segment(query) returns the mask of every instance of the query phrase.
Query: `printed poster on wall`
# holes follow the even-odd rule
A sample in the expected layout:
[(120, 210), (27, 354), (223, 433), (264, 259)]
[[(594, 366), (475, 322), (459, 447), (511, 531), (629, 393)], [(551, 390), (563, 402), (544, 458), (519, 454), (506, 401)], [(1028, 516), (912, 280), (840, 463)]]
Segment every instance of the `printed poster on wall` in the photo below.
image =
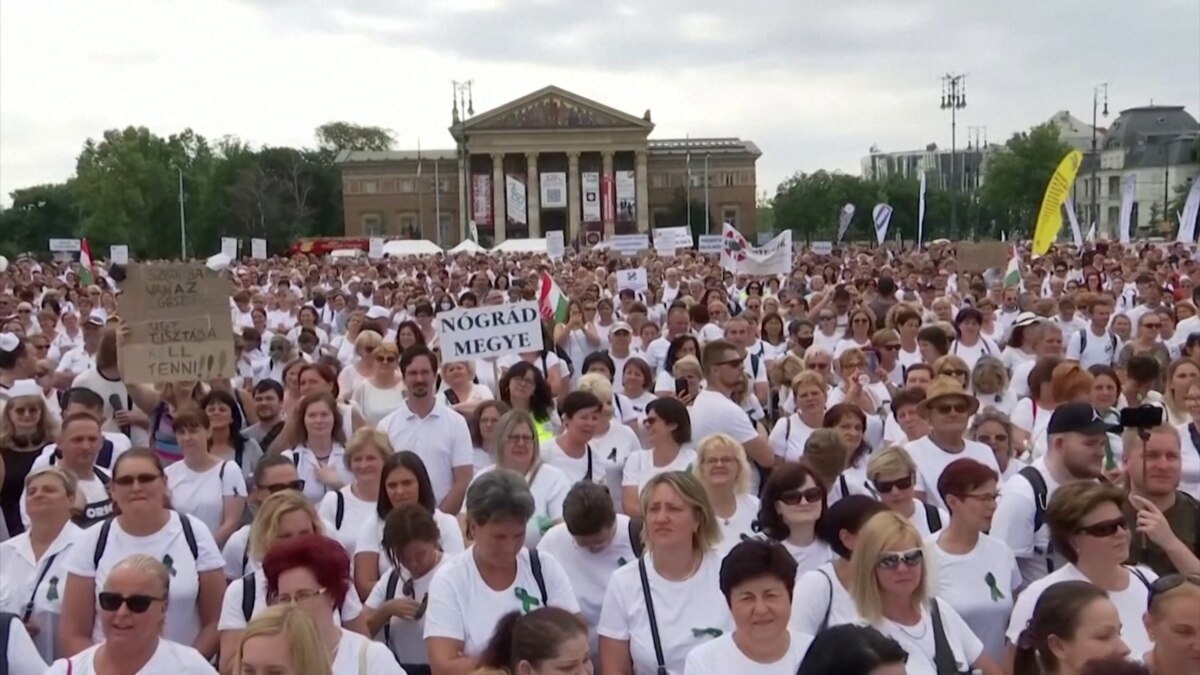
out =
[(526, 204), (526, 187), (522, 176), (506, 175), (505, 179), (506, 187), (506, 207), (508, 222), (527, 224), (526, 215), (527, 211)]
[(540, 200), (542, 208), (563, 208), (567, 207), (566, 176), (565, 172), (548, 172), (540, 174)]
[(616, 219), (621, 222), (630, 222), (635, 219), (636, 207), (636, 194), (635, 171), (629, 170), (615, 171), (616, 195)]
[(492, 225), (492, 204), (493, 200), (491, 175), (483, 174), (473, 174), (472, 207), (473, 219), (477, 224)]
[(581, 174), (582, 192), (582, 222), (591, 223), (601, 222), (602, 218), (600, 196), (600, 174), (596, 172), (585, 172)]
[(610, 224), (614, 222), (614, 207), (615, 203), (614, 194), (614, 182), (611, 174), (604, 174), (601, 178), (600, 189), (601, 197), (601, 211), (602, 219), (605, 224)]

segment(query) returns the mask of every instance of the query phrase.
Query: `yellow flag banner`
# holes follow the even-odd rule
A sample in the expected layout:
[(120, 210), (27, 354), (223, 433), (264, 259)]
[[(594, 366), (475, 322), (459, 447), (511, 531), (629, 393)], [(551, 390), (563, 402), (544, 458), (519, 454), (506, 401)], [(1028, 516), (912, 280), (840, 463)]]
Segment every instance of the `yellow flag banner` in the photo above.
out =
[(1034, 234), (1032, 252), (1037, 255), (1045, 255), (1058, 235), (1063, 224), (1062, 208), (1080, 167), (1083, 156), (1081, 151), (1073, 150), (1065, 156), (1056, 169), (1048, 184), (1039, 213)]

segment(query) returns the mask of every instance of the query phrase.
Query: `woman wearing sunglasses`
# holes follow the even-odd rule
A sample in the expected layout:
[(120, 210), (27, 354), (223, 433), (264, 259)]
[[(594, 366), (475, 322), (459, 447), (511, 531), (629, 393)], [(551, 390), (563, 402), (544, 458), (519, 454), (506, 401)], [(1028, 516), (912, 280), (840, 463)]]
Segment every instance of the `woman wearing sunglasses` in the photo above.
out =
[(374, 426), (385, 417), (403, 404), (405, 399), (405, 387), (398, 370), (399, 352), (394, 344), (386, 342), (376, 346), (368, 358), (374, 361), (373, 373), (357, 385), (350, 395), (349, 400), (361, 413), (367, 424)]
[(892, 511), (906, 517), (924, 538), (928, 537), (937, 532), (949, 521), (950, 515), (944, 510), (915, 498), (916, 466), (909, 454), (901, 446), (887, 446), (871, 457), (866, 470), (868, 488), (877, 495), (881, 502)]
[[(243, 575), (232, 579), (224, 594), (218, 627), (220, 638), (222, 672), (228, 672), (242, 631), (250, 620), (268, 606), (266, 578), (261, 569), (262, 562), (267, 553), (279, 543), (305, 535), (326, 535), (332, 528), (319, 518), (313, 506), (295, 488), (287, 488), (276, 493), (264, 502), (250, 528), (249, 545), (242, 560), (238, 561), (246, 571)], [(343, 625), (352, 630), (366, 631), (361, 606), (356, 595), (350, 594), (340, 609)], [(227, 555), (227, 568), (230, 562)]]
[(1017, 599), (1006, 636), (1011, 644), (1019, 646), (1020, 633), (1032, 615), (1040, 594), (1055, 583), (1063, 581), (1087, 581), (1104, 590), (1117, 609), (1123, 638), (1134, 654), (1143, 654), (1153, 647), (1142, 619), (1148, 605), (1151, 584), (1158, 577), (1151, 570), (1139, 567), (1128, 567), (1123, 564), (1129, 554), (1130, 537), (1122, 510), (1126, 497), (1123, 491), (1110, 485), (1089, 481), (1074, 481), (1059, 486), (1050, 499), (1045, 516), (1054, 550), (1069, 563), (1029, 585)]
[[(1012, 669), (1013, 675), (1079, 675), (1087, 671), (1086, 665), (1102, 660), (1113, 659), (1123, 660), (1131, 653), (1121, 636), (1123, 624), (1115, 606), (1103, 590), (1087, 581), (1061, 581), (1048, 587), (1037, 600), (1028, 623), (1019, 631)], [(1158, 671), (1163, 674), (1188, 671)]]
[(85, 530), (69, 554), (59, 641), (62, 654), (76, 654), (101, 641), (103, 632), (95, 598), (116, 565), (131, 553), (144, 553), (164, 562), (169, 569), (171, 578), (163, 635), (167, 639), (194, 647), (207, 657), (217, 653), (217, 626), (225, 584), (223, 569), (224, 561), (210, 531), (199, 518), (170, 510), (168, 488), (161, 460), (149, 449), (136, 448), (124, 452), (114, 463), (111, 488), (115, 517)]
[(425, 609), (427, 605), (429, 587), (435, 573), (447, 558), (440, 546), (441, 532), (431, 513), (416, 503), (398, 506), (389, 513), (384, 525), (382, 544), (392, 568), (373, 587), (365, 603), (367, 618), (368, 634), (377, 635), (383, 630), (384, 641), (409, 675), (430, 675), (429, 659), (423, 637)]
[(1146, 627), (1154, 646), (1142, 659), (1156, 675), (1169, 675), (1175, 673), (1193, 673), (1200, 669), (1200, 610), (1200, 575), (1171, 574), (1157, 579), (1151, 586), (1151, 595), (1145, 619)]
[(765, 485), (757, 518), (757, 527), (767, 538), (781, 543), (797, 562), (799, 573), (810, 571), (833, 561), (836, 557), (829, 545), (817, 537), (817, 525), (826, 512), (826, 489), (814, 473), (805, 464), (789, 462), (775, 465)]
[(98, 615), (100, 634), (97, 643), (67, 658), (56, 661), (46, 673), (53, 675), (105, 675), (109, 673), (165, 673), (183, 675), (212, 675), (216, 672), (201, 653), (192, 648), (164, 637), (171, 607), (170, 588), (175, 580), (168, 566), (150, 555), (134, 553), (114, 565), (107, 574), (98, 597)]
[(354, 595), (350, 577), (350, 560), (345, 551), (335, 540), (316, 534), (307, 534), (281, 541), (269, 551), (263, 561), (262, 571), (266, 578), (268, 603), (273, 606), (287, 604), (297, 606), (314, 621), (322, 648), (329, 657), (332, 675), (404, 675), (404, 671), (387, 648), (363, 635), (340, 626), (335, 619), (335, 611)]
[(907, 518), (891, 511), (874, 515), (857, 534), (851, 562), (851, 593), (859, 618), (898, 642), (908, 652), (907, 671), (908, 675), (932, 675), (980, 671), (985, 675), (1002, 675), (1004, 670), (982, 650), (984, 646), (949, 603), (933, 596), (921, 535)]

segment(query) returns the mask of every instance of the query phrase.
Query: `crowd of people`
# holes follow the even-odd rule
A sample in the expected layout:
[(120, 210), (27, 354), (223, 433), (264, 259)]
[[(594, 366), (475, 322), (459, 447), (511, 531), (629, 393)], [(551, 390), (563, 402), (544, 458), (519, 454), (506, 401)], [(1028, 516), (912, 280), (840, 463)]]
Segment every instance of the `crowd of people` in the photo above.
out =
[[(824, 256), (800, 249), (789, 275), (748, 277), (722, 268), (717, 257), (682, 251), (671, 259), (584, 250), (557, 261), (533, 254), (337, 260), (306, 257), (234, 261), (226, 267), (237, 374), (228, 380), (147, 385), (123, 377), (122, 267), (21, 259), (0, 274), (0, 673), (33, 674), (433, 675), (713, 675), (731, 673), (826, 675), (1084, 675), (1200, 673), (1200, 268), (1184, 246), (1102, 244), (1081, 251), (1066, 247), (1025, 262), (1020, 281), (960, 269), (951, 245), (906, 251), (849, 245)], [(537, 300), (548, 276), (570, 300), (565, 317), (544, 312), (542, 350), (443, 362), (437, 316), (452, 309)], [(617, 288), (617, 270), (644, 266), (646, 289)]]

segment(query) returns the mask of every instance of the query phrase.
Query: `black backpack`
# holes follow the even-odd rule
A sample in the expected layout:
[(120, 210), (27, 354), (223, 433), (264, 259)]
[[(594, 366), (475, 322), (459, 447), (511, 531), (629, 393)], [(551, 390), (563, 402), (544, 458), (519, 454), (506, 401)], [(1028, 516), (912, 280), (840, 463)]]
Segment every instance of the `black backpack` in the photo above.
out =
[[(105, 552), (114, 517), (110, 517), (102, 523), (93, 557), (93, 566), (97, 568)], [(182, 513), (178, 513), (185, 540), (194, 560), (198, 560), (199, 548), (193, 526), (188, 516)]]
[(931, 534), (940, 531), (943, 525), (939, 510), (936, 506), (923, 502), (922, 503), (925, 511), (925, 515), (927, 526)]

